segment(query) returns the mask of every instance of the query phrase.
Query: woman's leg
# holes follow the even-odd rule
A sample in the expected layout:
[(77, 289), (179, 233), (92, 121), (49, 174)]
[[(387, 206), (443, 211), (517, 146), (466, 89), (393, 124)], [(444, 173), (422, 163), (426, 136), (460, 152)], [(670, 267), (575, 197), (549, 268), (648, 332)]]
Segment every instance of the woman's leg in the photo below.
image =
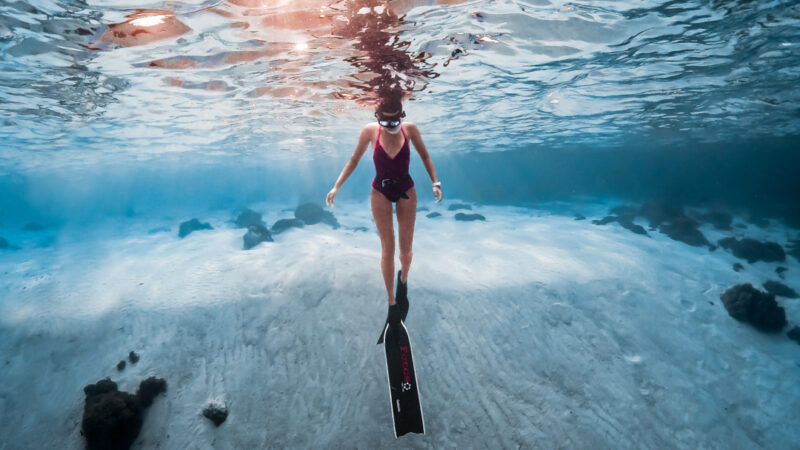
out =
[(416, 214), (417, 200), (415, 186), (406, 191), (407, 199), (402, 198), (398, 200), (396, 209), (398, 225), (399, 245), (399, 256), (402, 271), (401, 280), (404, 284), (407, 280), (412, 257), (412, 245)]
[(394, 281), (394, 259), (395, 241), (393, 225), (392, 203), (383, 194), (372, 188), (371, 191), (371, 207), (374, 219), (381, 241), (381, 268), (388, 296), (388, 301), (389, 305), (394, 305), (395, 301), (393, 289)]

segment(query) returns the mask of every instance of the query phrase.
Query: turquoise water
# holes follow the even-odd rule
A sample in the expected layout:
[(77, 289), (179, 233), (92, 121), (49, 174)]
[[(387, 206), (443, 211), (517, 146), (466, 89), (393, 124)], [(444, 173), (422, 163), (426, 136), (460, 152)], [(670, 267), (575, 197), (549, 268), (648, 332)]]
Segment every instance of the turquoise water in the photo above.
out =
[[(140, 448), (388, 447), (661, 448), (792, 448), (798, 440), (800, 349), (786, 334), (800, 323), (800, 304), (790, 293), (800, 288), (800, 3), (783, 1), (397, 1), (230, 0), (150, 2), (49, 0), (0, 4), (0, 409), (27, 411), (0, 424), (0, 449), (82, 447), (83, 386), (109, 376), (131, 393), (146, 376), (165, 377), (169, 390), (152, 405), (137, 443)], [(371, 147), (329, 207), (323, 203), (373, 113), (379, 92), (390, 88), (405, 91), (406, 120), (416, 122), (443, 186), (444, 202), (435, 204), (429, 175), (413, 147), (410, 168), (418, 193), (408, 324), (413, 339), (428, 434), (393, 440), (381, 349), (373, 345), (386, 314), (380, 243), (370, 209)], [(773, 281), (790, 288), (774, 295), (788, 323), (775, 333), (732, 319), (721, 298), (731, 287), (748, 282), (763, 292)], [(234, 223), (244, 207), (259, 213), (274, 239), (243, 250), (244, 230)], [(328, 220), (278, 232), (277, 221), (300, 217), (299, 204), (319, 204)], [(209, 400), (226, 403), (232, 415), (217, 429), (198, 413)], [(765, 246), (754, 260), (725, 243), (729, 238), (754, 240)], [(194, 217), (209, 226), (181, 238), (180, 225)], [(133, 349), (142, 361), (121, 371), (115, 365)]]
[[(735, 206), (770, 205), (796, 218), (797, 191), (795, 146), (800, 124), (797, 88), (800, 6), (793, 2), (444, 2), (390, 2), (388, 10), (378, 2), (179, 2), (139, 5), (122, 2), (61, 2), (5, 3), (0, 10), (1, 173), (5, 216), (34, 216), (50, 209), (61, 218), (96, 210), (102, 214), (166, 205), (151, 198), (173, 198), (180, 189), (190, 189), (171, 206), (210, 199), (215, 205), (235, 197), (244, 200), (271, 198), (322, 199), (354, 147), (360, 127), (371, 119), (377, 84), (393, 83), (410, 93), (406, 107), (441, 170), (447, 197), (516, 205), (551, 191), (627, 197), (638, 192), (669, 192), (677, 184), (698, 184), (691, 201), (722, 200)], [(372, 169), (366, 158), (340, 195), (364, 198)], [(418, 159), (412, 158), (412, 176), (424, 185), (430, 181)], [(87, 198), (78, 212), (52, 204), (74, 203), (77, 196)], [(562, 172), (537, 171), (543, 161)], [(738, 190), (737, 195), (726, 195), (719, 182)], [(647, 168), (648, 176), (638, 178), (637, 167)], [(160, 180), (148, 179), (150, 173), (165, 172)], [(219, 174), (209, 181), (204, 166)], [(544, 180), (544, 185), (527, 186), (533, 180)], [(117, 201), (117, 209), (102, 206)]]

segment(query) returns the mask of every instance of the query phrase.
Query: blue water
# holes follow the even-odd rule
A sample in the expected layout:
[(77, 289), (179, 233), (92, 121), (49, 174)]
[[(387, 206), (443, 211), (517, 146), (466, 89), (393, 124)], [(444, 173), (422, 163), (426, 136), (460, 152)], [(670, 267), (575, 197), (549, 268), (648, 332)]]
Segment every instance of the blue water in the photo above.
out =
[[(372, 119), (376, 80), (392, 80), (409, 92), (407, 119), (417, 123), (445, 183), (447, 196), (481, 201), (519, 203), (541, 195), (543, 186), (527, 187), (529, 181), (544, 180), (544, 190), (623, 196), (643, 191), (666, 190), (685, 168), (686, 183), (700, 183), (695, 190), (713, 189), (713, 177), (750, 192), (765, 188), (757, 203), (797, 203), (795, 140), (800, 132), (800, 95), (795, 87), (800, 67), (800, 7), (794, 2), (447, 2), (441, 5), (410, 1), (392, 2), (393, 14), (376, 2), (283, 4), (251, 2), (177, 2), (139, 6), (125, 2), (60, 2), (6, 3), (0, 6), (0, 137), (4, 216), (77, 213), (52, 204), (83, 197), (82, 215), (111, 201), (119, 203), (116, 212), (151, 204), (152, 195), (172, 197), (183, 188), (190, 190), (175, 200), (219, 203), (233, 195), (245, 202), (252, 198), (323, 198), (355, 144), (361, 126)], [(146, 17), (179, 30), (153, 34), (152, 41), (115, 41), (108, 37), (114, 26)], [(364, 198), (372, 169), (366, 158), (340, 195)], [(540, 170), (540, 158), (558, 166), (560, 154), (566, 159), (557, 178)], [(411, 174), (425, 185), (428, 177), (417, 158)], [(778, 166), (766, 185), (751, 181)], [(636, 166), (655, 167), (647, 177), (636, 178)], [(690, 200), (725, 197), (723, 189)], [(171, 174), (164, 179), (148, 179), (149, 174), (163, 170)], [(656, 168), (666, 160), (674, 161), (664, 175)], [(605, 179), (602, 186), (586, 182), (593, 176)], [(757, 173), (747, 174), (731, 166), (751, 167)], [(214, 180), (202, 175), (213, 166)]]
[[(417, 124), (443, 186), (444, 203), (435, 205), (429, 175), (413, 147), (410, 170), (419, 194), (412, 293), (420, 304), (410, 328), (428, 350), (418, 363), (432, 436), (409, 442), (418, 447), (469, 446), (600, 448), (793, 448), (800, 392), (786, 383), (798, 376), (797, 346), (783, 334), (767, 335), (732, 320), (721, 305), (720, 294), (735, 284), (778, 280), (800, 290), (800, 1), (654, 1), (206, 0), (134, 3), (129, 0), (0, 1), (0, 239), (0, 274), (0, 335), (8, 369), (0, 390), (0, 407), (26, 405), (21, 393), (56, 392), (62, 403), (36, 404), (37, 420), (63, 423), (54, 435), (78, 449), (84, 385), (111, 374), (119, 356), (97, 357), (137, 348), (151, 351), (150, 368), (183, 394), (153, 412), (163, 424), (145, 431), (142, 446), (204, 447), (215, 437), (164, 439), (186, 428), (209, 435), (214, 431), (173, 412), (224, 394), (213, 391), (224, 384), (233, 403), (232, 436), (219, 438), (232, 448), (279, 446), (352, 446), (371, 448), (389, 445), (384, 386), (363, 385), (340, 373), (327, 383), (314, 373), (346, 358), (371, 377), (383, 377), (381, 362), (361, 346), (376, 336), (386, 296), (379, 271), (380, 245), (369, 208), (370, 182), (375, 174), (370, 149), (336, 196), (340, 229), (306, 227), (242, 253), (240, 232), (230, 224), (242, 207), (254, 208), (272, 224), (306, 201), (323, 205), (385, 88), (405, 91), (406, 120)], [(709, 245), (696, 246), (667, 235), (641, 215), (634, 218), (645, 234), (598, 221), (620, 204), (675, 207), (697, 219)], [(726, 236), (776, 242), (788, 251), (784, 261), (745, 263), (716, 244)], [(8, 423), (23, 430), (19, 442), (0, 441), (0, 449), (48, 446), (34, 420)], [(179, 241), (178, 223), (196, 216), (214, 227)], [(450, 204), (468, 203), (486, 222), (455, 223)], [(52, 388), (26, 384), (29, 374), (47, 369), (65, 375)], [(268, 380), (260, 401), (246, 394), (249, 380), (273, 369), (281, 376)], [(720, 229), (700, 219), (705, 212), (730, 214), (732, 228)], [(780, 296), (790, 327), (799, 324), (799, 308)], [(266, 416), (274, 426), (263, 433), (252, 430), (252, 417)], [(274, 402), (291, 416), (260, 409), (261, 400)], [(272, 392), (310, 392), (316, 394), (270, 397)], [(185, 351), (169, 354), (169, 342), (180, 342)], [(327, 405), (333, 397), (347, 405), (341, 411)], [(335, 418), (320, 426), (318, 409)], [(219, 317), (219, 343), (210, 325)], [(355, 426), (336, 414), (358, 417)]]

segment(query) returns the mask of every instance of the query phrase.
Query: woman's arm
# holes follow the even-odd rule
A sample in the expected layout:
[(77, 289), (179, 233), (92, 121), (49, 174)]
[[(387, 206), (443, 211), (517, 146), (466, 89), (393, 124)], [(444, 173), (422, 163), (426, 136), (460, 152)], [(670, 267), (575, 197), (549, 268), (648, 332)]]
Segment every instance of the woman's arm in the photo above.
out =
[[(423, 163), (431, 179), (434, 183), (438, 181), (436, 171), (432, 160), (422, 140), (420, 131), (414, 123), (408, 123), (407, 128), (409, 136)], [(441, 189), (434, 187), (434, 195), (437, 199), (437, 203), (442, 200), (442, 196)]]
[(328, 194), (326, 198), (326, 203), (329, 205), (333, 205), (333, 197), (335, 196), (339, 189), (356, 168), (360, 160), (363, 156), (371, 140), (371, 129), (370, 125), (366, 125), (362, 130), (357, 144), (353, 154), (342, 170), (332, 190)]

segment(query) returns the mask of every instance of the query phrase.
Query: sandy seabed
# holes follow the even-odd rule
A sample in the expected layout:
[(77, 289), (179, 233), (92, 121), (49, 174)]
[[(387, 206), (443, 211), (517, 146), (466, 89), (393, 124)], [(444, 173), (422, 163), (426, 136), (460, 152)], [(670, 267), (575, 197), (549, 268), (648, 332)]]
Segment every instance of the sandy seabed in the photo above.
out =
[[(248, 251), (242, 250), (243, 229), (233, 228), (230, 211), (214, 211), (196, 216), (215, 228), (178, 238), (178, 224), (191, 217), (132, 217), (23, 233), (18, 224), (1, 232), (22, 249), (0, 253), (0, 421), (0, 449), (82, 448), (83, 387), (108, 376), (130, 393), (149, 375), (166, 378), (168, 388), (149, 409), (135, 448), (264, 448), (268, 447), (571, 448), (642, 448), (789, 449), (800, 443), (800, 346), (782, 334), (767, 334), (731, 319), (719, 296), (734, 284), (777, 279), (776, 266), (787, 267), (784, 283), (800, 288), (800, 264), (790, 256), (783, 264), (742, 262), (724, 250), (690, 246), (654, 231), (639, 236), (615, 224), (596, 226), (590, 220), (607, 214), (609, 204), (562, 204), (540, 209), (474, 206), (487, 220), (461, 223), (443, 204), (418, 212), (409, 285), (410, 311), (406, 322), (412, 337), (427, 434), (393, 438), (383, 348), (374, 345), (386, 315), (386, 295), (379, 268), (380, 244), (367, 203), (338, 203), (333, 210), (342, 227), (317, 224), (284, 232)], [(724, 232), (705, 224), (701, 230), (712, 242), (734, 234), (784, 243), (798, 233), (773, 222), (766, 230), (751, 225)], [(231, 414), (218, 429), (200, 414), (211, 400), (225, 401)], [(254, 204), (268, 225), (292, 215), (293, 205)], [(800, 300), (778, 298), (790, 324), (800, 324)], [(133, 349), (142, 359), (119, 372), (115, 365)], [(738, 273), (731, 266), (738, 261), (746, 267)], [(585, 214), (588, 220), (574, 220), (573, 213)]]

